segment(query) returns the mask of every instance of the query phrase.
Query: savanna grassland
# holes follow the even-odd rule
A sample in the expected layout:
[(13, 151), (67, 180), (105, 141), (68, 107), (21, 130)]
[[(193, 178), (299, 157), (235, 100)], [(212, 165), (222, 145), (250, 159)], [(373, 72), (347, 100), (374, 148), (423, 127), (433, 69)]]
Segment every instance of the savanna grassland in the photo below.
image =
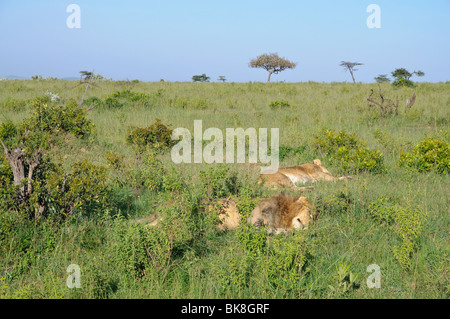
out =
[[(76, 82), (55, 80), (0, 81), (0, 136), (10, 150), (23, 144), (26, 154), (33, 154), (33, 148), (42, 147), (45, 154), (35, 175), (33, 190), (23, 200), (17, 197), (18, 188), (13, 186), (11, 170), (4, 156), (0, 154), (0, 298), (446, 298), (450, 297), (449, 268), (449, 139), (450, 83), (417, 83), (416, 88), (394, 88), (389, 84), (380, 85), (384, 96), (399, 101), (398, 114), (381, 114), (378, 106), (367, 103), (371, 88), (378, 93), (378, 84), (322, 83), (256, 83), (98, 82), (99, 87), (89, 87), (82, 112), (74, 111), (86, 88)], [(234, 196), (242, 213), (248, 215), (259, 199), (280, 192), (258, 185), (259, 166), (254, 164), (173, 164), (169, 146), (158, 143), (138, 145), (146, 139), (136, 133), (136, 128), (149, 128), (158, 118), (163, 125), (154, 134), (164, 134), (177, 127), (184, 127), (193, 132), (194, 120), (203, 120), (203, 128), (280, 128), (280, 166), (293, 166), (319, 159), (335, 175), (353, 175), (352, 180), (333, 183), (321, 182), (314, 184), (314, 189), (304, 194), (315, 206), (320, 215), (308, 229), (287, 234), (269, 235), (264, 230), (243, 224), (235, 231), (219, 231), (217, 214), (208, 212), (208, 205), (216, 206), (218, 198)], [(77, 264), (81, 270), (81, 289), (67, 287), (67, 266)], [(377, 263), (381, 272), (381, 288), (369, 289), (367, 266)], [(163, 219), (157, 226), (148, 228), (142, 219), (157, 212)], [(405, 108), (405, 99), (411, 97), (415, 89), (417, 100), (411, 108)], [(45, 143), (28, 141), (34, 136), (45, 138)], [(60, 101), (52, 101), (47, 91), (59, 96)], [(285, 190), (289, 194), (301, 195), (292, 190)], [(75, 115), (75, 122), (64, 121)], [(24, 130), (23, 122), (33, 129)]]

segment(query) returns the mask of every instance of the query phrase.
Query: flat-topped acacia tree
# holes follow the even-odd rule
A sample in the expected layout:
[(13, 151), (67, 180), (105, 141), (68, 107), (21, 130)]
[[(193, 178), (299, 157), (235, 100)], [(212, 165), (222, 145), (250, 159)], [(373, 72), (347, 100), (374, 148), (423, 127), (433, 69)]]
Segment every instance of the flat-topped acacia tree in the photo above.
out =
[(279, 57), (277, 53), (273, 53), (269, 54), (263, 54), (254, 59), (250, 60), (249, 67), (254, 68), (262, 68), (269, 72), (268, 78), (267, 82), (269, 83), (273, 73), (276, 74), (287, 69), (294, 69), (297, 64), (284, 58)]
[(363, 65), (362, 63), (356, 62), (352, 62), (342, 61), (340, 64), (340, 66), (344, 67), (345, 69), (349, 71), (352, 77), (353, 81), (353, 83), (356, 83), (353, 72), (358, 70), (354, 68), (356, 67), (355, 66)]

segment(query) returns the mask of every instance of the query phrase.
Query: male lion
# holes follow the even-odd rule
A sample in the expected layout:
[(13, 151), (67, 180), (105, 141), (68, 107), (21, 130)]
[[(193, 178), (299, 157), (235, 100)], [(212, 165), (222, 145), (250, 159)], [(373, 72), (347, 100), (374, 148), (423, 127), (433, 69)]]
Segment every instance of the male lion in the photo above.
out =
[(302, 197), (298, 198), (281, 193), (262, 200), (252, 212), (250, 217), (248, 219), (249, 222), (258, 227), (267, 226), (269, 234), (270, 233), (278, 234), (276, 233), (286, 232), (290, 229), (306, 229), (307, 225), (311, 222), (315, 216), (312, 204), (308, 200), (306, 197)]
[(284, 187), (293, 188), (299, 190), (311, 189), (313, 187), (299, 187), (295, 184), (304, 184), (309, 182), (312, 183), (322, 180), (329, 181), (344, 180), (351, 179), (351, 176), (335, 177), (322, 165), (320, 159), (316, 159), (311, 163), (306, 163), (298, 166), (285, 168), (279, 168), (277, 172), (273, 174), (261, 174), (259, 182), (260, 183), (264, 182), (266, 185), (276, 187)]
[[(267, 226), (268, 233), (276, 233), (286, 232), (290, 229), (305, 229), (309, 223), (313, 220), (315, 213), (311, 204), (305, 196), (299, 198), (281, 193), (262, 200), (258, 204), (247, 219), (247, 222), (259, 227)], [(225, 230), (235, 230), (239, 224), (241, 217), (236, 206), (236, 202), (230, 199), (228, 199), (220, 203), (219, 218), (221, 221), (220, 229)]]

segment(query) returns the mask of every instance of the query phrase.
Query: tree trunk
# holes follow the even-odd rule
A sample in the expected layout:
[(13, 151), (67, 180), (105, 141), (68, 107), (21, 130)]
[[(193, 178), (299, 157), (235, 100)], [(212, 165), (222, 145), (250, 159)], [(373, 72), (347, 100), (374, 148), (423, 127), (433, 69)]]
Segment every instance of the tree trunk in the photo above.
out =
[(267, 83), (270, 83), (271, 76), (273, 72), (274, 71), (269, 71), (269, 73)]
[[(25, 177), (25, 167), (24, 158), (25, 154), (22, 150), (18, 149), (15, 149), (11, 151), (9, 151), (5, 149), (5, 155), (6, 159), (10, 166), (13, 172), (14, 180), (14, 186), (17, 186), (21, 184)], [(20, 190), (22, 196), (26, 195), (25, 194), (25, 185), (23, 185)]]
[(350, 73), (352, 77), (354, 85), (356, 83), (353, 73), (351, 69), (349, 69)]
[[(5, 157), (11, 168), (13, 172), (14, 180), (14, 186), (19, 186), (26, 177), (25, 166), (25, 153), (19, 148), (9, 151), (1, 139), (0, 141), (3, 146)], [(43, 152), (39, 149), (34, 155), (33, 163), (30, 163), (28, 173), (28, 185), (27, 189), (28, 193), (32, 193), (32, 185), (31, 183), (35, 169), (39, 166), (41, 157)], [(20, 195), (24, 198), (26, 194), (25, 185), (20, 188)]]

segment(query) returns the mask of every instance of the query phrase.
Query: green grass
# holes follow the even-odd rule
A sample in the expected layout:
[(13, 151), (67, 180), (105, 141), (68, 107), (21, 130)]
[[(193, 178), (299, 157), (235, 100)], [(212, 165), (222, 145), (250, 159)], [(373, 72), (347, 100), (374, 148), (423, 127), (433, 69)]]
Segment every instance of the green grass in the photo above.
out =
[[(125, 137), (132, 127), (148, 127), (158, 118), (171, 128), (186, 127), (192, 132), (194, 120), (203, 119), (203, 130), (209, 127), (280, 128), (280, 144), (298, 149), (283, 159), (279, 166), (298, 165), (318, 158), (335, 176), (345, 173), (341, 167), (331, 165), (329, 159), (320, 156), (312, 146), (316, 135), (325, 128), (355, 133), (366, 142), (368, 148), (382, 151), (387, 172), (380, 174), (360, 173), (348, 182), (330, 183), (317, 183), (314, 190), (305, 194), (320, 210), (319, 219), (307, 230), (280, 239), (286, 250), (300, 251), (305, 264), (292, 264), (273, 278), (273, 261), (282, 259), (275, 248), (276, 237), (268, 236), (262, 243), (253, 238), (247, 242), (235, 232), (220, 232), (215, 229), (211, 220), (193, 206), (205, 196), (200, 173), (207, 164), (190, 164), (174, 165), (167, 153), (159, 156), (169, 177), (180, 177), (188, 185), (180, 190), (154, 192), (134, 189), (126, 183), (116, 187), (113, 195), (121, 198), (121, 218), (117, 217), (118, 205), (93, 217), (79, 216), (60, 224), (50, 220), (37, 223), (24, 220), (5, 236), (0, 232), (0, 298), (446, 298), (450, 297), (449, 269), (449, 177), (433, 173), (420, 173), (398, 166), (401, 151), (411, 151), (423, 138), (438, 137), (449, 142), (450, 83), (419, 83), (416, 88), (417, 102), (405, 113), (404, 100), (412, 95), (411, 89), (393, 89), (388, 83), (381, 86), (386, 96), (394, 100), (398, 97), (401, 107), (399, 116), (380, 117), (375, 108), (369, 108), (367, 101), (371, 89), (378, 90), (377, 84), (319, 83), (187, 83), (157, 82), (153, 83), (101, 82), (101, 88), (90, 88), (86, 97), (97, 97), (102, 100), (116, 92), (127, 89), (148, 95), (148, 101), (126, 102), (122, 108), (110, 109), (100, 106), (87, 113), (97, 128), (95, 134), (84, 139), (78, 139), (70, 135), (61, 135), (49, 153), (55, 159), (60, 159), (67, 170), (78, 160), (87, 159), (95, 164), (107, 166), (106, 155), (110, 150), (125, 156), (125, 161), (133, 167), (136, 156)], [(84, 91), (84, 86), (75, 87), (76, 81), (0, 81), (0, 123), (10, 120), (17, 124), (29, 115), (31, 100), (47, 91), (58, 94), (63, 105), (72, 99), (79, 101)], [(411, 255), (409, 269), (404, 269), (393, 254), (393, 247), (401, 241), (394, 227), (369, 214), (369, 204), (381, 198), (388, 198), (392, 204), (415, 207), (428, 214)], [(168, 214), (179, 214), (182, 225), (174, 223), (157, 229), (163, 233), (178, 235), (168, 263), (158, 267), (142, 247), (167, 247), (165, 242), (158, 242), (157, 235), (134, 223), (134, 219), (148, 216), (165, 202)], [(237, 173), (239, 189), (236, 195), (243, 203), (247, 199), (245, 189), (250, 189), (251, 197), (274, 193), (254, 185), (259, 170), (257, 165), (243, 164), (229, 164), (230, 170)], [(345, 293), (337, 276), (340, 264), (350, 265), (349, 271), (358, 275), (357, 285)], [(71, 263), (81, 266), (81, 289), (66, 288), (67, 268)], [(368, 289), (366, 267), (377, 263), (381, 268), (381, 289)], [(272, 101), (288, 101), (289, 106), (271, 109)], [(248, 242), (257, 246), (257, 252), (246, 250)], [(185, 207), (181, 210), (173, 205), (180, 199)], [(253, 229), (243, 229), (249, 234), (255, 234)], [(167, 258), (162, 252), (158, 257)]]

